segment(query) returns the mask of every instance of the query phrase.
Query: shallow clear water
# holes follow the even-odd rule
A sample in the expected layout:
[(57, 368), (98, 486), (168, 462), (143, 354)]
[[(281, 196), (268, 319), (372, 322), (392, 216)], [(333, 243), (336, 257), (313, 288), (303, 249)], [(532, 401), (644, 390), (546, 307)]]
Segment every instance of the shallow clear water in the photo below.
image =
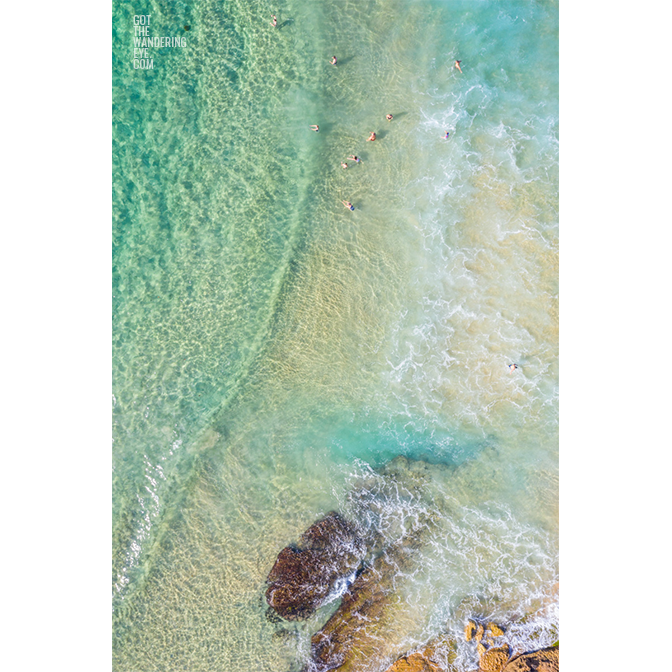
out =
[[(546, 645), (557, 639), (558, 521), (558, 6), (552, 2), (449, 2), (391, 1), (266, 4), (204, 1), (151, 6), (153, 35), (187, 35), (187, 48), (154, 50), (155, 70), (132, 70), (132, 7), (114, 3), (113, 254), (113, 651), (116, 670), (299, 669), (308, 652), (310, 635), (320, 628), (336, 602), (284, 633), (265, 618), (264, 582), (278, 552), (321, 515), (334, 508), (380, 530), (389, 542), (429, 511), (441, 522), (431, 527), (412, 576), (399, 577), (400, 604), (372, 671), (446, 629), (457, 636), (471, 614), (519, 623), (509, 634), (521, 646)], [(422, 487), (391, 492), (379, 468), (398, 455), (429, 462)], [(466, 671), (475, 667), (475, 652), (461, 644), (457, 665)], [(351, 494), (364, 491), (371, 500), (366, 523)], [(344, 170), (338, 164), (352, 153), (363, 161)], [(270, 27), (270, 10), (278, 15), (280, 29)], [(342, 198), (354, 202), (354, 213), (341, 206)], [(451, 65), (461, 58), (462, 75)]]

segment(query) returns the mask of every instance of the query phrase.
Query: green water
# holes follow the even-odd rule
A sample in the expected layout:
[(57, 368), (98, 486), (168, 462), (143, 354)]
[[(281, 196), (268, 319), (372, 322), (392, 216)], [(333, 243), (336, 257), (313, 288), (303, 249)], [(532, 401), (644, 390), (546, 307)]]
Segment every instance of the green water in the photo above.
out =
[[(265, 617), (264, 582), (278, 552), (324, 512), (334, 508), (356, 517), (350, 494), (359, 488), (374, 493), (380, 515), (373, 521), (391, 538), (424, 507), (444, 520), (423, 552), (416, 574), (402, 588), (409, 618), (391, 635), (370, 670), (444, 629), (458, 632), (473, 609), (504, 620), (536, 611), (531, 626), (511, 631), (512, 641), (544, 644), (557, 634), (557, 597), (558, 241), (557, 3), (421, 2), (403, 1), (263, 4), (254, 2), (119, 4), (113, 6), (113, 311), (113, 653), (115, 670), (299, 670), (312, 633), (320, 628), (333, 604), (285, 634)], [(419, 498), (391, 495), (370, 472), (398, 455), (428, 461), (433, 475)], [(152, 14), (152, 35), (187, 35), (187, 48), (154, 49), (154, 70), (132, 69), (133, 14)], [(338, 164), (353, 153), (363, 161), (344, 170)], [(473, 669), (472, 653), (463, 649), (458, 664)], [(278, 14), (279, 29), (270, 27), (270, 13)], [(506, 368), (512, 360), (521, 366), (513, 375)], [(462, 76), (451, 64), (462, 58)]]

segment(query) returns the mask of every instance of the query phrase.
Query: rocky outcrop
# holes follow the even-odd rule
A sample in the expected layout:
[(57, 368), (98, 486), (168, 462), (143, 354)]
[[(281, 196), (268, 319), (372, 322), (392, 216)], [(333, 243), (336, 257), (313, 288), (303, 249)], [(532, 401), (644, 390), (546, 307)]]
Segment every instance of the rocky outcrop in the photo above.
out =
[(500, 637), (504, 635), (504, 629), (495, 623), (489, 622), (485, 625), (470, 618), (464, 628), (465, 640), (468, 641), (474, 640), (480, 643), (488, 632), (492, 636), (488, 639), (488, 643), (492, 642), (492, 637)]
[(440, 672), (440, 668), (421, 653), (413, 653), (398, 660), (385, 672)]
[[(477, 642), (476, 649), (479, 656), (479, 670), (475, 672), (559, 672), (559, 646), (555, 646), (535, 651), (517, 655), (511, 658), (511, 649), (509, 644), (494, 647), (494, 638), (505, 637), (505, 628), (491, 621), (484, 625), (473, 619), (468, 619), (464, 629), (464, 635), (467, 642), (473, 641)], [(491, 635), (484, 639), (486, 632)]]
[(452, 665), (456, 657), (457, 648), (454, 641), (445, 633), (429, 642), (423, 649), (414, 653), (399, 658), (386, 672), (443, 672), (454, 669)]
[(282, 617), (289, 620), (299, 620), (307, 618), (321, 605), (332, 590), (337, 580), (352, 575), (359, 566), (366, 551), (365, 546), (355, 527), (336, 512), (330, 512), (327, 516), (311, 526), (301, 537), (297, 545), (284, 548), (280, 553), (267, 579), (266, 601)]
[[(483, 648), (479, 649), (480, 657), (478, 670), (472, 672), (559, 672), (559, 646), (551, 647), (518, 655), (510, 660), (511, 651), (508, 645), (487, 649)], [(384, 672), (444, 672), (444, 670), (454, 670), (453, 664), (456, 650), (455, 644), (446, 634), (429, 643), (420, 651), (401, 657)], [(476, 630), (476, 623), (470, 620), (465, 631), (465, 637), (471, 635), (472, 630)], [(500, 626), (490, 627), (495, 624), (488, 624), (488, 629), (495, 631)]]
[(397, 544), (388, 549), (360, 574), (344, 595), (340, 606), (321, 630), (311, 638), (311, 664), (305, 669), (314, 672), (324, 672), (337, 669), (341, 672), (361, 672), (370, 669), (371, 663), (380, 653), (381, 636), (377, 631), (391, 604), (396, 601), (394, 582), (400, 571), (407, 571), (413, 563), (413, 554), (420, 544), (420, 537), (427, 526), (423, 526), (418, 532), (410, 534)]
[(531, 652), (525, 653), (515, 657), (504, 667), (503, 672), (559, 672), (559, 646), (554, 646)]
[(479, 669), (483, 672), (501, 672), (508, 661), (510, 656), (509, 647), (505, 645), (500, 647), (492, 648), (485, 651), (481, 656), (479, 662)]

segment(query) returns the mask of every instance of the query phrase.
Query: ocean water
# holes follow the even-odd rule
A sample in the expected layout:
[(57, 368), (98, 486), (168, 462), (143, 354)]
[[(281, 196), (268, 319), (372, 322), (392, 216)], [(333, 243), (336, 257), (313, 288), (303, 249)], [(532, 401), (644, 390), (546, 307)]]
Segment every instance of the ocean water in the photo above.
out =
[[(559, 638), (558, 577), (558, 2), (410, 0), (344, 0), (322, 3), (195, 0), (113, 4), (113, 537), (112, 552), (113, 660), (116, 672), (231, 669), (276, 672), (302, 669), (311, 639), (337, 604), (337, 598), (305, 622), (279, 625), (266, 618), (265, 579), (278, 553), (323, 514), (335, 508), (392, 543), (431, 514), (432, 520), (412, 573), (399, 577), (394, 623), (380, 624), (381, 645), (367, 669), (382, 670), (396, 657), (447, 631), (460, 641), (456, 669), (467, 671), (477, 666), (476, 653), (460, 637), (466, 618), (477, 616), (509, 624), (508, 641), (521, 650), (549, 645)], [(151, 14), (151, 36), (186, 36), (186, 48), (153, 48), (154, 70), (133, 69), (133, 14)], [(383, 466), (400, 455), (410, 460), (395, 478)], [(353, 153), (363, 160), (343, 171), (339, 163)]]

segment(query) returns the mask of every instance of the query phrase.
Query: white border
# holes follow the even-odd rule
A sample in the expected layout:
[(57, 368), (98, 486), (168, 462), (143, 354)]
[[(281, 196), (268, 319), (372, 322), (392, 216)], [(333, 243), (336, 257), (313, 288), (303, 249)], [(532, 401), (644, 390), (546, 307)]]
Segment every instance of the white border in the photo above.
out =
[[(111, 5), (79, 2), (6, 6), (3, 16), (3, 241), (0, 250), (3, 296), (2, 410), (5, 423), (3, 460), (5, 641), (0, 659), (6, 669), (41, 670), (64, 664), (69, 671), (111, 669), (111, 540), (110, 377), (111, 305)], [(670, 179), (668, 36), (671, 10), (668, 3), (563, 2), (560, 9), (561, 100), (561, 580), (563, 669), (624, 669), (644, 664), (638, 650), (652, 651), (661, 642), (652, 628), (650, 640), (629, 642), (614, 660), (613, 639), (633, 621), (655, 627), (670, 599), (664, 543), (669, 525), (664, 484), (670, 467), (670, 440), (661, 423), (669, 414), (670, 357), (669, 346), (670, 283), (667, 279), (671, 219), (666, 202)]]
[(3, 297), (3, 358), (2, 373), (3, 447), (3, 643), (0, 660), (6, 670), (111, 670), (111, 401), (111, 5), (81, 2), (9, 4), (3, 8), (2, 199), (3, 240), (0, 248)]

